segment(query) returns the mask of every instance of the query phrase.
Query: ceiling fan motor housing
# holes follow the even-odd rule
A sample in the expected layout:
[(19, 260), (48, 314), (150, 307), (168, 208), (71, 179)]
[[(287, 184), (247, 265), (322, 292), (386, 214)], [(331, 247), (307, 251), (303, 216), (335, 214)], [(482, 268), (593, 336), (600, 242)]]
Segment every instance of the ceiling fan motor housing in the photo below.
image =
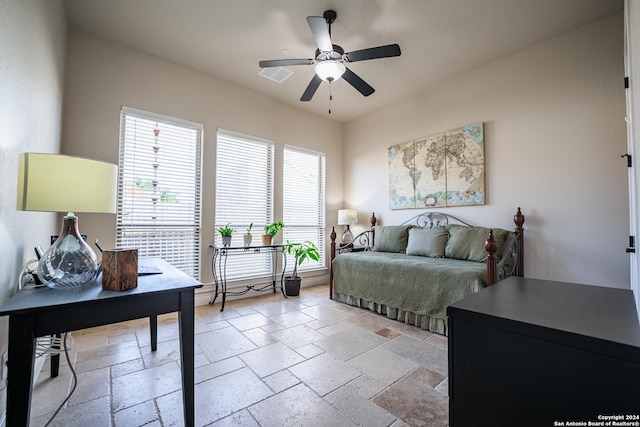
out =
[(344, 53), (344, 49), (337, 45), (333, 44), (332, 46), (333, 50), (329, 52), (323, 52), (318, 49), (317, 48), (315, 53), (317, 61), (330, 60), (342, 60)]

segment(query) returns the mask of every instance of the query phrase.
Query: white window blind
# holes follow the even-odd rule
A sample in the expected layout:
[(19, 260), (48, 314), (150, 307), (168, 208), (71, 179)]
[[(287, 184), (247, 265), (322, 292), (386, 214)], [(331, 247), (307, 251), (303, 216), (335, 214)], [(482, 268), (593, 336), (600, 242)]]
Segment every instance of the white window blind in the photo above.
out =
[[(285, 146), (284, 150), (283, 173), (283, 221), (286, 227), (283, 231), (284, 241), (299, 242), (310, 241), (317, 245), (320, 255), (320, 261), (306, 260), (297, 270), (304, 271), (325, 267), (324, 253), (325, 233), (325, 154), (304, 150), (289, 146)], [(288, 270), (293, 266), (294, 258), (288, 255), (287, 262)]]
[(139, 257), (160, 257), (192, 277), (200, 278), (201, 210), (201, 165), (202, 125), (130, 108), (122, 107), (121, 123), (116, 243), (118, 248), (129, 247), (138, 249)]
[[(253, 237), (252, 245), (261, 245), (261, 238), (266, 224), (273, 222), (273, 142), (259, 138), (219, 129), (217, 135), (215, 225), (216, 229), (229, 223), (234, 230), (231, 246), (243, 246), (243, 235), (251, 223), (253, 223), (252, 233)], [(245, 254), (229, 256), (226, 261), (227, 280), (244, 279), (270, 275), (273, 269), (271, 256), (265, 253), (257, 254), (251, 251)], [(222, 246), (220, 233), (215, 232), (215, 245)]]

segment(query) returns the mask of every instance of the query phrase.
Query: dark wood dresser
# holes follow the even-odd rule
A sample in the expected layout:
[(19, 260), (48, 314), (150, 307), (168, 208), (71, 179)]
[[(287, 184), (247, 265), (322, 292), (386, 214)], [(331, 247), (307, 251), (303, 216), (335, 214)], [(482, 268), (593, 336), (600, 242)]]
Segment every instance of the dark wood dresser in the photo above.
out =
[(607, 424), (612, 425), (640, 425), (640, 327), (632, 291), (626, 290), (516, 277), (510, 277), (448, 307), (449, 325), (448, 357), (449, 363), (450, 427), (486, 426), (543, 426), (596, 425), (589, 422), (625, 421), (633, 424)]

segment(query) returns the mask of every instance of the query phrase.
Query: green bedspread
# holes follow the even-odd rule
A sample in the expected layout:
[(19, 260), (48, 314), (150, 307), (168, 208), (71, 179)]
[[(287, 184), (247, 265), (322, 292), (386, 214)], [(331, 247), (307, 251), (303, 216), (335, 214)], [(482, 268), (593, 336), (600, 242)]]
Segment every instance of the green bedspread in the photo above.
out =
[[(468, 295), (476, 292), (486, 286), (486, 265), (482, 262), (466, 261), (447, 258), (433, 258), (395, 253), (369, 252), (343, 253), (333, 260), (333, 294), (338, 300), (361, 306), (374, 303), (378, 306), (384, 306), (384, 313), (392, 317), (387, 310), (394, 310), (394, 317), (398, 317), (395, 312), (409, 312), (419, 316), (427, 316), (444, 324), (445, 331), (440, 325), (434, 332), (446, 333), (446, 307)], [(433, 330), (430, 325), (423, 328)], [(358, 300), (363, 300), (367, 304), (362, 304)], [(378, 308), (374, 308), (379, 312), (383, 312)]]

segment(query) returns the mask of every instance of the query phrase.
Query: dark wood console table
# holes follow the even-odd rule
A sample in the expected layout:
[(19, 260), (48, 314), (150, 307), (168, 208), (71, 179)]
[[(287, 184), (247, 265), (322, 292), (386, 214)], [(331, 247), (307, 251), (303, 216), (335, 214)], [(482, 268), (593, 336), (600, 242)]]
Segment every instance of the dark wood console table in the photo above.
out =
[(159, 259), (141, 259), (140, 264), (159, 268), (164, 273), (138, 277), (138, 284), (136, 288), (121, 292), (103, 291), (100, 276), (85, 287), (69, 290), (42, 288), (23, 289), (0, 308), (0, 316), (9, 315), (8, 379), (7, 384), (7, 423), (9, 427), (28, 426), (31, 400), (36, 338), (39, 337), (146, 317), (150, 317), (153, 321), (157, 315), (175, 311), (179, 312), (180, 346), (182, 373), (182, 391), (185, 425), (191, 427), (194, 422), (194, 289), (202, 287), (201, 283)]
[(610, 416), (619, 416), (618, 421), (640, 422), (640, 327), (632, 291), (626, 290), (516, 277), (510, 277), (448, 307), (449, 325), (449, 376), (450, 426), (560, 426), (572, 422), (583, 423), (614, 421)]

